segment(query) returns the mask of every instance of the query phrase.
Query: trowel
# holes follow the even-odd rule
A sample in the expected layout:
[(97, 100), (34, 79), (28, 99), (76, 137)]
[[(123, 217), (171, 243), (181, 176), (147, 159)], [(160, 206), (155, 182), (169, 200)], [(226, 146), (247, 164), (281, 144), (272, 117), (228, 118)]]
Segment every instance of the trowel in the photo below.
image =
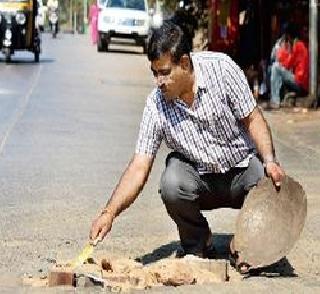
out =
[(99, 242), (99, 240), (94, 240), (94, 241), (87, 244), (83, 249), (76, 259), (74, 259), (70, 266), (73, 270), (74, 269), (82, 265), (92, 254), (95, 248)]

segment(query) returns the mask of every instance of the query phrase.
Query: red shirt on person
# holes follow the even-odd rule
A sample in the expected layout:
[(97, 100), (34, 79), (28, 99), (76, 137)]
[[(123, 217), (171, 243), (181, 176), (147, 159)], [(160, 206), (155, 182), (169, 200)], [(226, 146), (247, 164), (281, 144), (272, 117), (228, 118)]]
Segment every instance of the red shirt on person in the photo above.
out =
[(294, 71), (295, 82), (305, 90), (308, 91), (309, 85), (309, 55), (308, 50), (304, 42), (300, 40), (294, 41), (293, 47), (291, 52), (282, 47), (278, 49), (277, 56), (279, 61), (281, 65), (283, 65), (286, 69)]

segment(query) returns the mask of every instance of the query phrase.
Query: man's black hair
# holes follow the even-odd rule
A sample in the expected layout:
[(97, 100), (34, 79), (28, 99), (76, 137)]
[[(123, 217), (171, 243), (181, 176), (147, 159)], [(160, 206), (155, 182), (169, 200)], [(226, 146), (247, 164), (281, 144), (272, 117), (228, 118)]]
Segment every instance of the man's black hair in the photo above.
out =
[(186, 37), (181, 28), (177, 25), (170, 21), (165, 21), (161, 27), (154, 30), (149, 42), (148, 47), (148, 57), (149, 61), (153, 61), (159, 59), (163, 54), (167, 53), (171, 53), (173, 58), (173, 62), (177, 63), (184, 54), (186, 54), (189, 56), (192, 48), (190, 46)]
[(298, 26), (294, 23), (288, 23), (284, 29), (284, 33), (288, 36), (289, 36), (293, 39), (301, 37), (299, 35), (299, 31)]

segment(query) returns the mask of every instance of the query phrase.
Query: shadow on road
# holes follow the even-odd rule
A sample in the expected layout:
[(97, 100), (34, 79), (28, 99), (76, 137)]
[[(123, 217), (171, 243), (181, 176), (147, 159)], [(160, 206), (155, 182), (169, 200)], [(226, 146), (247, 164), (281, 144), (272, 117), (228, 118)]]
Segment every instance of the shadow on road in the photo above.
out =
[(229, 245), (234, 235), (235, 234), (227, 234), (217, 233), (213, 233), (213, 242), (216, 252), (216, 258), (219, 259), (228, 259), (230, 250), (228, 249), (230, 248)]
[(294, 269), (286, 257), (283, 258), (274, 264), (264, 267), (250, 270), (250, 276), (253, 277), (263, 277), (274, 278), (293, 277), (297, 277), (297, 275), (294, 270)]
[(142, 56), (147, 54), (144, 54), (144, 53), (131, 50), (127, 50), (114, 48), (109, 48), (107, 53), (125, 54), (132, 55), (140, 55)]
[[(161, 246), (152, 251), (152, 252), (136, 258), (136, 261), (140, 262), (145, 265), (148, 264), (153, 263), (166, 258), (170, 256), (174, 253), (182, 249), (179, 241), (173, 241), (169, 243)], [(234, 234), (213, 234), (213, 240), (215, 248), (217, 252), (217, 259), (228, 259), (229, 255), (229, 244)]]
[(130, 54), (131, 55), (147, 55), (142, 52), (142, 47), (138, 46), (137, 45), (136, 43), (132, 42), (127, 42), (119, 40), (113, 40), (111, 44), (109, 45), (108, 52), (111, 53)]
[(52, 63), (56, 61), (55, 59), (51, 58), (41, 58), (40, 56), (40, 60), (39, 63), (35, 63), (33, 59), (28, 59), (14, 58), (9, 62), (6, 63), (5, 60), (5, 59), (0, 58), (0, 63), (2, 63), (9, 65), (26, 65), (24, 64), (34, 65), (36, 66), (42, 63)]
[[(252, 269), (250, 272), (250, 276), (255, 276), (255, 277), (259, 276), (270, 277), (294, 277), (298, 276), (294, 273), (294, 269), (285, 256), (284, 258), (273, 264), (268, 266), (256, 269)], [(216, 259), (229, 259), (229, 251), (230, 253), (229, 246), (230, 242), (234, 235), (232, 234), (213, 234), (213, 243), (215, 247), (216, 251)]]
[[(148, 264), (153, 263), (166, 258), (170, 256), (174, 253), (182, 249), (179, 241), (173, 241), (169, 243), (161, 246), (152, 251), (152, 252), (136, 258), (136, 261), (140, 262), (145, 265)], [(216, 259), (229, 259), (229, 244), (234, 234), (213, 234), (213, 240), (215, 248), (217, 252)]]
[(156, 262), (162, 259), (164, 259), (170, 256), (179, 249), (180, 249), (180, 242), (176, 241), (173, 241), (169, 243), (161, 246), (152, 251), (152, 252), (136, 258), (135, 260), (145, 265)]
[[(270, 278), (285, 277), (296, 277), (297, 275), (295, 274), (294, 269), (286, 257), (273, 264), (265, 267), (250, 270), (250, 277), (266, 277)], [(152, 252), (136, 258), (135, 260), (145, 265), (157, 262), (158, 261), (167, 258), (179, 250), (181, 250), (180, 241), (173, 241), (169, 243), (161, 246), (152, 251)], [(213, 240), (216, 251), (216, 259), (229, 259), (229, 246), (230, 242), (234, 235), (232, 234), (213, 234)]]

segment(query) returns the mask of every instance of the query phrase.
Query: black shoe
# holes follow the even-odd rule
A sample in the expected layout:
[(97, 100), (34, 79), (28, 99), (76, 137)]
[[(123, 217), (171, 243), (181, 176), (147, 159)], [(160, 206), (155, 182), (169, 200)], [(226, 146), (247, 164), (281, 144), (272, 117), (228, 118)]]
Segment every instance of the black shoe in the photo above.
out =
[(230, 264), (243, 278), (247, 278), (250, 277), (251, 273), (251, 267), (248, 263), (244, 262), (239, 262), (239, 255), (237, 251), (233, 253), (229, 253), (229, 258)]
[(179, 258), (178, 259), (182, 258), (186, 255), (184, 250), (182, 248), (178, 248), (175, 255), (175, 258)]
[(213, 244), (212, 242), (210, 245), (206, 247), (203, 253), (203, 258), (211, 259), (215, 259), (217, 255), (217, 253), (214, 245)]
[(208, 259), (212, 259), (216, 258), (216, 250), (212, 242), (212, 244), (206, 247), (202, 252), (196, 253), (187, 253), (181, 248), (179, 248), (176, 252), (175, 258), (183, 258), (187, 255), (192, 255), (196, 256), (200, 258)]

